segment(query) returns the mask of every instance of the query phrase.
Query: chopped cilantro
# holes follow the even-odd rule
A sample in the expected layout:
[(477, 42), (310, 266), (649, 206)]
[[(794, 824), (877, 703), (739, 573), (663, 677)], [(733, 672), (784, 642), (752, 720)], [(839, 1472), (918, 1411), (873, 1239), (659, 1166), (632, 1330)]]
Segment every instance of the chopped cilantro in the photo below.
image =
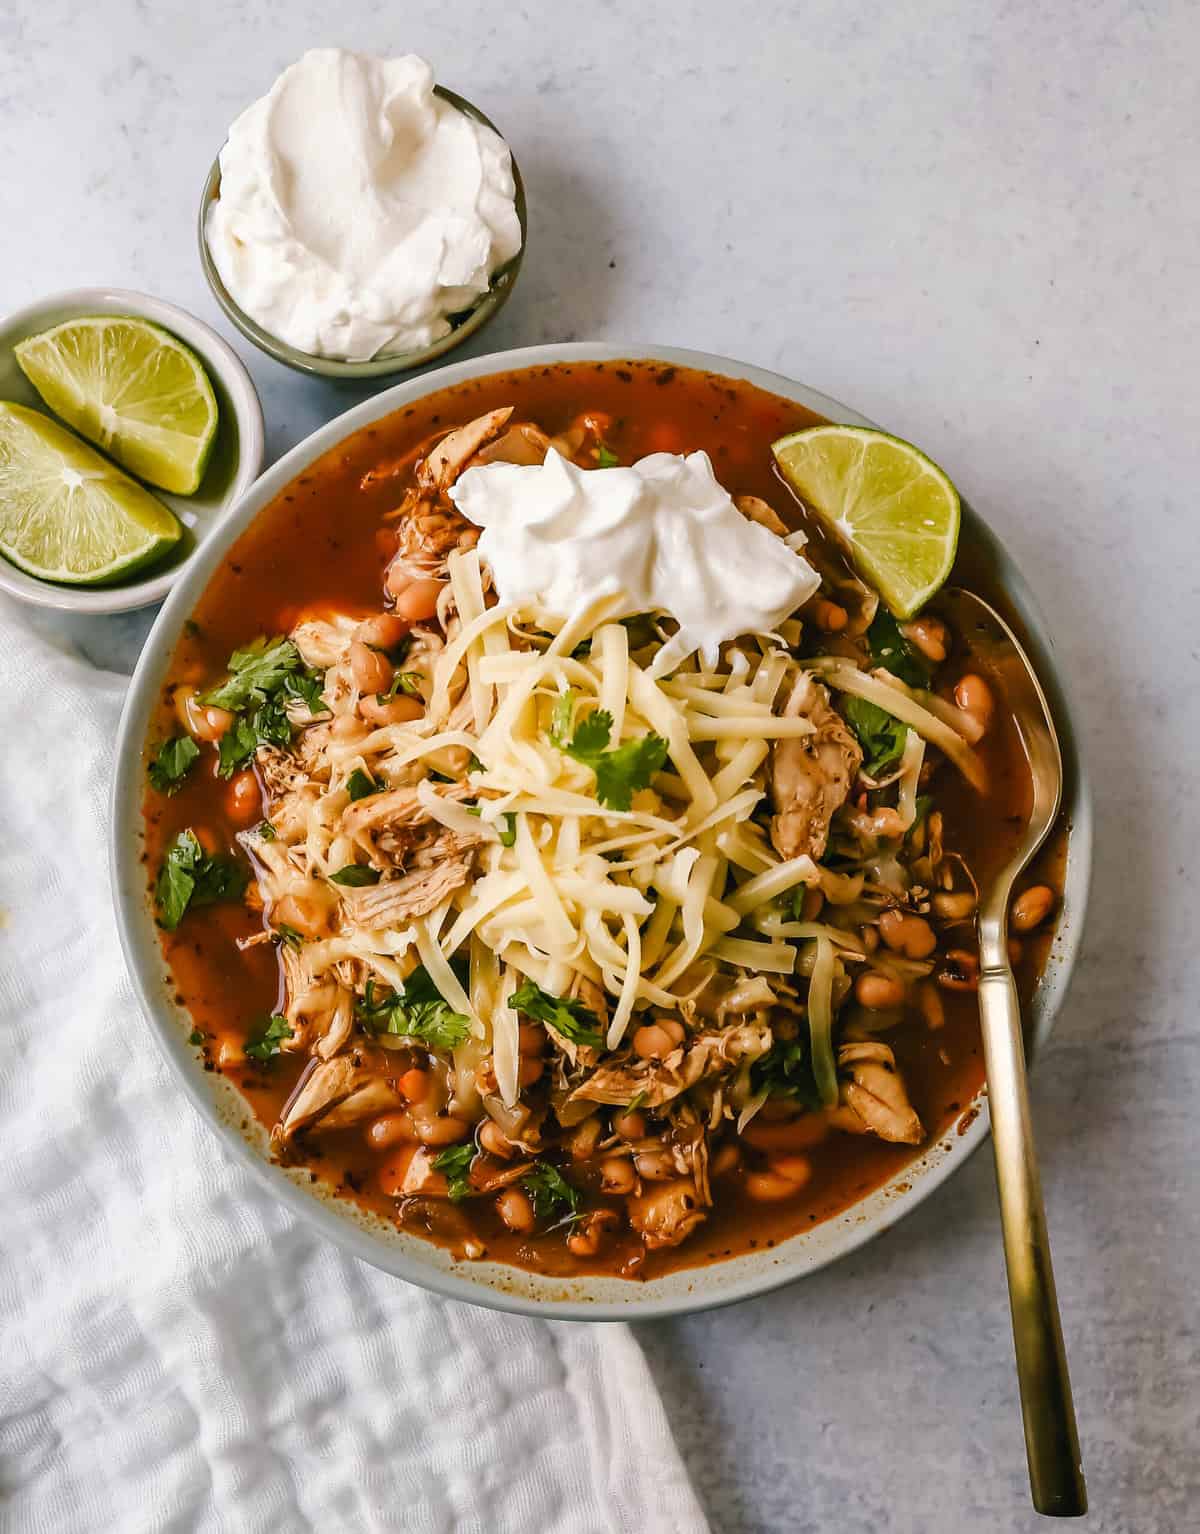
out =
[(204, 1041), (206, 1036), (200, 1029), (195, 1029), (188, 1035), (188, 1043), (193, 1046), (200, 1046)]
[(258, 834), (262, 840), (270, 842), (276, 839), (277, 835), (276, 829), (269, 820), (263, 819), (256, 828)]
[(459, 1202), (475, 1191), (469, 1179), (469, 1172), (476, 1153), (476, 1148), (470, 1140), (443, 1150), (433, 1161), (434, 1168), (446, 1176), (448, 1187), (448, 1195), (452, 1202)]
[(348, 778), (346, 786), (349, 793), (350, 800), (354, 802), (382, 791), (382, 785), (376, 782), (365, 770), (358, 768), (353, 771)]
[(232, 712), (240, 712), (275, 695), (288, 677), (304, 670), (304, 663), (294, 644), (282, 635), (271, 640), (261, 636), (243, 649), (234, 651), (228, 662), (228, 675), (224, 681), (203, 694), (200, 701), (206, 705), (224, 708)]
[(422, 697), (421, 680), (421, 673), (396, 670), (391, 684), (386, 692), (377, 694), (377, 702), (385, 703), (393, 699), (400, 693), (418, 697)]
[(511, 1007), (538, 1021), (548, 1024), (569, 1041), (582, 1047), (601, 1048), (603, 1041), (601, 1023), (595, 1012), (576, 1000), (552, 995), (527, 978), (513, 994), (510, 1001)]
[(877, 778), (899, 760), (905, 748), (908, 726), (872, 702), (853, 696), (846, 696), (842, 703), (844, 715), (859, 741), (864, 753), (863, 771), (870, 777)]
[(293, 1031), (284, 1014), (273, 1014), (268, 1020), (264, 1028), (252, 1039), (246, 1043), (244, 1052), (248, 1057), (265, 1063), (279, 1053), (281, 1042), (293, 1037)]
[(199, 748), (191, 736), (183, 735), (163, 741), (148, 766), (149, 779), (154, 789), (172, 796), (181, 786), (184, 778), (201, 754)]
[(650, 733), (611, 750), (607, 749), (613, 721), (606, 710), (595, 710), (583, 718), (571, 734), (575, 701), (575, 692), (569, 688), (558, 700), (552, 718), (551, 741), (560, 750), (595, 771), (597, 797), (606, 807), (622, 811), (630, 809), (633, 793), (648, 787), (653, 775), (662, 768), (667, 756), (667, 742), (655, 733)]
[(894, 616), (881, 604), (867, 632), (867, 641), (875, 664), (891, 672), (908, 685), (922, 688), (928, 686), (929, 670), (919, 652), (905, 639)]
[(292, 641), (280, 636), (272, 640), (261, 637), (248, 646), (231, 654), (226, 680), (202, 695), (201, 703), (226, 709), (237, 716), (219, 741), (219, 774), (227, 779), (251, 760), (258, 746), (265, 744), (285, 748), (291, 744), (292, 726), (287, 714), (288, 702), (302, 701), (312, 714), (322, 711), (323, 674), (307, 667)]
[(765, 1088), (771, 1095), (792, 1098), (805, 1107), (815, 1110), (822, 1105), (812, 1069), (809, 1050), (803, 1042), (796, 1040), (778, 1040), (765, 1054), (752, 1063), (750, 1076), (752, 1090), (757, 1093)]
[(264, 703), (251, 714), (238, 716), (220, 738), (218, 748), (219, 757), (218, 772), (222, 778), (228, 779), (251, 762), (259, 745), (271, 745), (285, 749), (291, 744), (292, 730), (282, 698), (276, 698)]
[(372, 886), (379, 882), (381, 875), (379, 870), (366, 865), (350, 864), (328, 876), (330, 881), (341, 886), (353, 888)]
[(274, 929), (274, 933), (277, 940), (295, 949), (300, 948), (304, 941), (303, 935), (296, 929), (285, 923), (279, 923)]
[[(463, 1043), (470, 1033), (471, 1023), (468, 1017), (453, 1010), (437, 990), (425, 967), (421, 964), (410, 974), (399, 992), (388, 992), (377, 999), (373, 980), (368, 980), (364, 996), (355, 1007), (358, 1017), (371, 1032), (418, 1038), (431, 1047), (449, 1051)], [(458, 977), (465, 979), (465, 972)]]
[(168, 848), (155, 885), (155, 897), (159, 912), (159, 923), (167, 931), (175, 930), (189, 907), (236, 899), (242, 894), (248, 879), (248, 873), (230, 856), (206, 854), (193, 831), (188, 828), (178, 834)]
[(616, 466), (619, 461), (617, 455), (610, 450), (603, 442), (598, 446), (596, 454), (598, 468), (605, 469)]
[(546, 1219), (554, 1215), (562, 1205), (574, 1212), (578, 1209), (581, 1196), (578, 1190), (569, 1183), (555, 1166), (545, 1161), (536, 1161), (521, 1181), (532, 1196), (536, 1217)]

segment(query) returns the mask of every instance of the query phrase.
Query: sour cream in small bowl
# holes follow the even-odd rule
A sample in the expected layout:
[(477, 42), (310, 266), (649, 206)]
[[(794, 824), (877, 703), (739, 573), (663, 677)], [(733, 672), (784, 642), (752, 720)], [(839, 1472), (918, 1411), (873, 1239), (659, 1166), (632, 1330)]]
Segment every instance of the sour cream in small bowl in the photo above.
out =
[(473, 334), (500, 310), (515, 285), (527, 238), (523, 183), (509, 148), (492, 123), (474, 105), (435, 83), (429, 65), (414, 55), (384, 60), (332, 48), (307, 52), (278, 78), (268, 93), (238, 116), (205, 184), (199, 219), (200, 260), (215, 297), (231, 322), (254, 344), (283, 364), (310, 374), (356, 380), (407, 372), (441, 356)]

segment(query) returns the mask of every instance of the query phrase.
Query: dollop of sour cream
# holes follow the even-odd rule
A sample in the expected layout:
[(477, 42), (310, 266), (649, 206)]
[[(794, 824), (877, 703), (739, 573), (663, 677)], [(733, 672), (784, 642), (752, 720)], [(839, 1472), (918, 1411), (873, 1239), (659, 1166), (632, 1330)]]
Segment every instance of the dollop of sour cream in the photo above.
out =
[(541, 467), (494, 463), (467, 468), (449, 492), (461, 514), (483, 529), (477, 547), (489, 565), (500, 602), (520, 605), (537, 601), (556, 617), (567, 618), (605, 596), (619, 596), (612, 617), (657, 611), (675, 618), (680, 631), (655, 659), (654, 673), (661, 676), (694, 650), (715, 665), (720, 644), (747, 633), (770, 633), (819, 588), (818, 572), (776, 534), (743, 516), (717, 480), (706, 452), (651, 454), (630, 467), (582, 470), (551, 449)]
[(235, 119), (220, 157), (221, 185), (206, 218), (206, 240), (220, 276), (237, 304), (267, 331), (305, 353), (353, 361), (424, 347), (449, 331), (448, 316), (468, 308), (487, 290), (493, 273), (521, 248), (510, 152), (501, 137), (433, 94), (434, 76), (427, 62), (413, 55), (384, 60), (332, 48), (308, 51), (280, 75), (269, 92)]

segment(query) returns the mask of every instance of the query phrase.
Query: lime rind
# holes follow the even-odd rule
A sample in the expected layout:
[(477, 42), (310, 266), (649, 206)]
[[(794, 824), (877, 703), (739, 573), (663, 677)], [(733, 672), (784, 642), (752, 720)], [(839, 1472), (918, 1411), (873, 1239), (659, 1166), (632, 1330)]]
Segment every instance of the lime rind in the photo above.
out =
[(217, 437), (218, 407), (210, 379), (196, 354), (166, 329), (136, 316), (80, 316), (24, 341), (15, 348), (17, 362), (47, 405), (62, 419), (144, 481), (177, 494), (188, 495), (199, 489)]
[(88, 445), (38, 411), (0, 401), (0, 553), (20, 569), (39, 579), (73, 585), (109, 585), (159, 560), (180, 541), (183, 526), (166, 505)]
[(904, 620), (917, 614), (947, 579), (956, 555), (961, 516), (959, 494), (945, 473), (921, 451), (905, 440), (872, 429), (832, 424), (804, 429), (774, 442), (772, 450), (784, 478), (846, 550), (858, 573), (877, 590), (894, 615)]

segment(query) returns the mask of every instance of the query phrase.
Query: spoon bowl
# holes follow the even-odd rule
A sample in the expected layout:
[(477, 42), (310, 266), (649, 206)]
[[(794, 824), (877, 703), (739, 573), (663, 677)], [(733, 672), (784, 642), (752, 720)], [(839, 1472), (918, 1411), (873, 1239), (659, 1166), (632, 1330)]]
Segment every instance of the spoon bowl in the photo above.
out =
[(981, 961), (984, 968), (1006, 964), (1007, 920), (1013, 885), (1044, 843), (1057, 818), (1063, 795), (1063, 760), (1048, 703), (1032, 665), (1010, 628), (992, 607), (975, 594), (959, 588), (947, 588), (937, 602), (938, 610), (946, 617), (954, 631), (966, 639), (986, 670), (998, 681), (1014, 715), (1031, 772), (1033, 798), (1029, 817), (1018, 849), (987, 890), (981, 892), (978, 919)]
[(994, 1153), (1032, 1499), (1037, 1512), (1052, 1516), (1082, 1516), (1088, 1506), (1051, 1258), (1026, 1082), (1025, 1049), (1020, 1007), (1007, 946), (1008, 915), (1015, 882), (1042, 845), (1058, 816), (1063, 790), (1062, 756), (1048, 702), (1030, 661), (1007, 623), (981, 597), (952, 587), (942, 593), (936, 606), (955, 632), (968, 638), (983, 671), (1001, 688), (1016, 720), (1032, 778), (1032, 803), (1022, 839), (1011, 860), (980, 895), (978, 925), (980, 955), (979, 999)]

